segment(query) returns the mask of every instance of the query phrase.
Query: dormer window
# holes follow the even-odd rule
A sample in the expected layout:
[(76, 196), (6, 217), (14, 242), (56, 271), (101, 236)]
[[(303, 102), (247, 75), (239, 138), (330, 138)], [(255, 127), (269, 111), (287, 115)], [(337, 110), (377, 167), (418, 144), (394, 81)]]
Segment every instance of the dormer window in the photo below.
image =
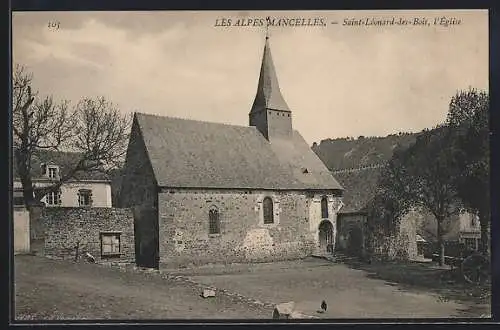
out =
[(59, 178), (59, 167), (55, 165), (47, 165), (43, 164), (42, 167), (42, 173), (43, 173), (50, 179), (54, 179), (54, 180)]
[(56, 179), (58, 175), (57, 174), (57, 169), (58, 171), (57, 167), (49, 167), (48, 170), (48, 177), (52, 179)]

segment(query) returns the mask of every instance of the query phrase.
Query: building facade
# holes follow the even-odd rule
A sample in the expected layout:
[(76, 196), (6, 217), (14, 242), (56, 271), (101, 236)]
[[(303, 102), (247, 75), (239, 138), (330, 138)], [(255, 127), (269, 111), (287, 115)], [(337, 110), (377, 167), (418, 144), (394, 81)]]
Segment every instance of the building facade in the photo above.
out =
[[(106, 174), (95, 172), (77, 172), (73, 178), (63, 183), (57, 191), (48, 193), (40, 200), (46, 207), (112, 207), (111, 188), (111, 181)], [(74, 153), (62, 152), (55, 152), (39, 151), (33, 156), (31, 174), (34, 187), (43, 187), (50, 186), (58, 182), (62, 176), (71, 169), (72, 163), (78, 160), (78, 155)], [(13, 204), (19, 206), (24, 205), (23, 192), (21, 181), (17, 175), (14, 166), (13, 195)]]
[(121, 187), (121, 206), (134, 209), (137, 263), (145, 266), (158, 267), (160, 263), (171, 266), (215, 262), (234, 262), (267, 261), (298, 258), (313, 254), (332, 254), (334, 245), (337, 213), (342, 205), (342, 188), (321, 161), (312, 151), (300, 134), (292, 126), (292, 113), (280, 92), (268, 41), (266, 38), (256, 96), (249, 114), (249, 126), (236, 126), (135, 113)]

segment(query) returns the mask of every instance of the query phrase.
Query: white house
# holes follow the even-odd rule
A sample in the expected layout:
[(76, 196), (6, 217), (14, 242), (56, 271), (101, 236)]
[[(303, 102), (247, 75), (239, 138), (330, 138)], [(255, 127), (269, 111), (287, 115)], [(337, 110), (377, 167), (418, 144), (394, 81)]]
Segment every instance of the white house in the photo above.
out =
[[(62, 184), (58, 191), (47, 194), (41, 201), (48, 207), (112, 207), (111, 188), (111, 181), (105, 173), (99, 172), (77, 172), (73, 178)], [(78, 161), (78, 154), (66, 152), (56, 152), (40, 151), (32, 158), (32, 182), (35, 187), (49, 186), (56, 182), (70, 170), (75, 161)], [(13, 165), (13, 201), (14, 205), (23, 205), (23, 189), (15, 167)]]
[(459, 219), (458, 224), (459, 222), (458, 241), (464, 244), (469, 248), (476, 250), (479, 248), (479, 244), (481, 236), (481, 230), (478, 216), (474, 214), (463, 212), (458, 215)]

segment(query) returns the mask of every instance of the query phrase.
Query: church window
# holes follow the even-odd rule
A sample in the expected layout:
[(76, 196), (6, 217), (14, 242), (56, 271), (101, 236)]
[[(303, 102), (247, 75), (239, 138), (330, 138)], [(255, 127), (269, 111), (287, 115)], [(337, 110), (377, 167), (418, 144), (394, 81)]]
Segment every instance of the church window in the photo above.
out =
[(321, 200), (321, 216), (324, 220), (324, 218), (328, 218), (328, 203), (327, 198), (325, 195)]
[(269, 197), (265, 197), (263, 201), (263, 210), (264, 224), (270, 224), (274, 223), (273, 200)]
[(217, 208), (216, 207), (212, 207), (209, 211), (209, 234), (220, 234), (220, 221), (219, 212)]

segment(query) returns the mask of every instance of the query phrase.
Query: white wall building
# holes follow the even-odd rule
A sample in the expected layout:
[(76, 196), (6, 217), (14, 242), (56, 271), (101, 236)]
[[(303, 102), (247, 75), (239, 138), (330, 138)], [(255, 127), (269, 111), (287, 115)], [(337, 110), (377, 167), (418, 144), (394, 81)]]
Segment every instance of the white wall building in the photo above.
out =
[[(79, 172), (73, 178), (62, 184), (58, 191), (49, 193), (40, 200), (48, 207), (112, 207), (111, 186), (111, 181), (104, 173), (96, 172)], [(38, 187), (49, 186), (57, 182), (61, 176), (65, 175), (64, 171), (71, 168), (71, 161), (77, 157), (77, 154), (69, 153), (44, 152), (36, 157), (32, 160), (32, 181), (34, 187)], [(13, 205), (24, 205), (22, 186), (14, 168), (13, 192), (14, 192)]]

